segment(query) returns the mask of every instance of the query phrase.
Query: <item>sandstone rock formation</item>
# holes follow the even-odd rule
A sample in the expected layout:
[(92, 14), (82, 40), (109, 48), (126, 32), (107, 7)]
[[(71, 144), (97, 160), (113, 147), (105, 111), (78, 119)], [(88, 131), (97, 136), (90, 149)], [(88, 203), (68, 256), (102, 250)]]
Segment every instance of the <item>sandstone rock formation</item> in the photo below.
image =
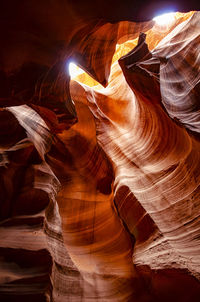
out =
[[(155, 1), (151, 6), (138, 4), (134, 15), (130, 18), (130, 4), (119, 6), (111, 13), (111, 7), (104, 2), (97, 1), (95, 10), (91, 1), (73, 3), (69, 1), (51, 2), (47, 0), (41, 3), (8, 1), (4, 6), (0, 30), (2, 43), (0, 69), (0, 301), (62, 301), (159, 302), (164, 301), (197, 302), (200, 298), (200, 198), (199, 87), (200, 75), (199, 64), (200, 12), (177, 13), (169, 26), (159, 26), (150, 20)], [(72, 59), (87, 72), (71, 80), (66, 67)], [(191, 0), (182, 10), (199, 9)]]

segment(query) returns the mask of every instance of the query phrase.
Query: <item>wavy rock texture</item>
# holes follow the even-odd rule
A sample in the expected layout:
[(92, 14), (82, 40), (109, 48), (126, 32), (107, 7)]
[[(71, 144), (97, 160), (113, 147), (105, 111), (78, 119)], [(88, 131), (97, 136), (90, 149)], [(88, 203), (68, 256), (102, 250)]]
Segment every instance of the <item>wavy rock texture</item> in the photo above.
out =
[[(82, 19), (77, 25), (72, 17), (70, 24), (76, 24), (76, 31), (68, 29), (67, 46), (55, 51), (59, 57), (51, 67), (51, 56), (44, 61), (35, 54), (32, 61), (28, 58), (11, 72), (9, 67), (12, 62), (8, 59), (6, 67), (1, 69), (0, 154), (0, 295), (1, 301), (100, 301), (104, 302), (141, 301), (165, 301), (198, 302), (200, 295), (200, 228), (199, 209), (200, 159), (198, 99), (199, 95), (199, 52), (200, 14), (196, 13), (176, 14), (174, 22), (168, 27), (153, 26), (153, 21), (138, 23), (125, 21), (111, 24), (104, 21)], [(69, 82), (69, 76), (65, 74), (66, 61), (69, 57), (75, 59), (94, 79), (84, 74)]]

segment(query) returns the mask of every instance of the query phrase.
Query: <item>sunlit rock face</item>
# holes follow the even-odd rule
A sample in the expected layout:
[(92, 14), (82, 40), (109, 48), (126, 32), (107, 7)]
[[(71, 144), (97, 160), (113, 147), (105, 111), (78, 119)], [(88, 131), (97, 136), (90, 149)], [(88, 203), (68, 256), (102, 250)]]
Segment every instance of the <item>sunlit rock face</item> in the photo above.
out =
[[(0, 93), (0, 289), (0, 301), (48, 301), (63, 302), (67, 301), (154, 302), (168, 301), (197, 302), (200, 296), (200, 198), (199, 89), (199, 50), (200, 17), (199, 12), (177, 13), (170, 24), (160, 25), (148, 20), (148, 13), (136, 23), (121, 6), (121, 19), (130, 21), (120, 21), (120, 9), (113, 20), (108, 13), (102, 20), (101, 11), (96, 11), (94, 18), (87, 2), (81, 19), (81, 5), (75, 6), (69, 0), (62, 13), (59, 5), (49, 5), (45, 15), (42, 7), (32, 7), (32, 12), (25, 6), (16, 7), (16, 15), (21, 18), (23, 10), (30, 12), (19, 22), (11, 22), (7, 32), (8, 38), (3, 34), (5, 49), (1, 50)], [(67, 66), (73, 59), (88, 73), (82, 72), (74, 80), (69, 78)], [(39, 20), (46, 16), (49, 22), (28, 22), (29, 18), (40, 13)], [(4, 16), (3, 22), (12, 17), (11, 13)], [(9, 48), (13, 36), (14, 52)], [(43, 34), (51, 31), (52, 35), (44, 38)], [(67, 7), (69, 19), (64, 21)], [(27, 22), (27, 32), (22, 29)]]

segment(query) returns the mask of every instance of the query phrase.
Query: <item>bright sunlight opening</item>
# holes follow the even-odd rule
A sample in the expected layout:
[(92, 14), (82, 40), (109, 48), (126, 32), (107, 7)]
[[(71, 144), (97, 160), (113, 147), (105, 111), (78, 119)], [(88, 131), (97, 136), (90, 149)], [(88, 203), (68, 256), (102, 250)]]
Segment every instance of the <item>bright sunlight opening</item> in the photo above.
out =
[(169, 12), (171, 13), (167, 13), (154, 17), (153, 19), (156, 23), (158, 25), (162, 26), (167, 25), (175, 21), (175, 13), (173, 12)]
[(70, 74), (71, 79), (74, 79), (81, 74), (85, 72), (80, 68), (73, 62), (70, 62), (68, 66), (69, 76)]

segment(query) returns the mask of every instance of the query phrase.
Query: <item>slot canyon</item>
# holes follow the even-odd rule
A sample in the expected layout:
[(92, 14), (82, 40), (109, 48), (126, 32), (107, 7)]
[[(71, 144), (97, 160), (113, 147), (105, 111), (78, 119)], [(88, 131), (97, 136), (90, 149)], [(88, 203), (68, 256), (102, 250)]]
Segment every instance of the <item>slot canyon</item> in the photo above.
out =
[[(0, 302), (200, 302), (200, 297), (200, 1), (121, 0), (41, 0), (2, 0), (0, 6), (0, 229)], [(166, 23), (162, 14), (170, 11), (170, 18)]]

